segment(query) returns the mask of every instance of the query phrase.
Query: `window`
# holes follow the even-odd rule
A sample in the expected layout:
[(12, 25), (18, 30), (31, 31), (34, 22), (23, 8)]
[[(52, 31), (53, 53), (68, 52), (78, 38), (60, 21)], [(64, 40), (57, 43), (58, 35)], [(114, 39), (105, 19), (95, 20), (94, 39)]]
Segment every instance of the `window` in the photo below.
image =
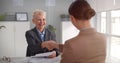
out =
[(118, 11), (111, 11), (111, 34), (115, 35), (119, 35), (120, 37), (120, 10), (116, 10)]
[(120, 10), (115, 10), (117, 11), (111, 11), (111, 36), (112, 34), (111, 39), (111, 56), (117, 58), (119, 58), (120, 60)]
[(118, 37), (113, 37), (112, 35), (111, 40), (111, 51), (110, 49), (111, 54), (109, 54), (113, 57), (120, 59), (120, 38)]
[(106, 12), (102, 12), (101, 15), (101, 26), (100, 29), (101, 27), (101, 32), (104, 33), (106, 33)]
[(96, 25), (100, 26), (100, 30), (99, 31), (105, 34), (106, 34), (108, 39), (106, 40), (108, 41), (107, 46), (110, 46), (108, 47), (107, 48), (107, 49), (109, 53), (108, 55), (110, 55), (110, 57), (119, 59), (120, 61), (120, 10), (115, 10), (113, 11), (101, 12), (99, 17), (102, 17), (97, 21), (100, 21), (100, 25), (99, 23)]

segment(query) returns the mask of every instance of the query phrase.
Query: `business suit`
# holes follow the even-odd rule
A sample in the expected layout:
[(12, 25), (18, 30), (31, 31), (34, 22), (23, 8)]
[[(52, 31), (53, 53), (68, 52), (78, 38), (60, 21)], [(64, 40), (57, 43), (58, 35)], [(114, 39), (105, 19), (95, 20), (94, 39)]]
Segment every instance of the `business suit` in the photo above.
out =
[[(50, 51), (46, 48), (42, 48), (41, 45), (42, 41), (38, 32), (36, 28), (34, 28), (25, 32), (27, 33), (25, 34), (27, 42), (28, 43), (26, 56), (32, 56), (36, 54), (48, 52)], [(46, 28), (45, 29), (45, 38), (44, 36), (45, 40), (44, 41), (52, 40), (56, 41), (55, 34), (55, 33)], [(57, 53), (58, 56), (58, 49), (52, 49), (55, 50)], [(52, 50), (51, 49), (51, 51), (52, 51)]]
[(80, 33), (75, 37), (66, 41), (64, 47), (62, 56), (61, 63), (105, 63), (106, 53), (106, 39), (104, 35), (100, 33), (99, 33), (93, 28), (86, 28), (88, 29), (84, 29), (80, 30)]

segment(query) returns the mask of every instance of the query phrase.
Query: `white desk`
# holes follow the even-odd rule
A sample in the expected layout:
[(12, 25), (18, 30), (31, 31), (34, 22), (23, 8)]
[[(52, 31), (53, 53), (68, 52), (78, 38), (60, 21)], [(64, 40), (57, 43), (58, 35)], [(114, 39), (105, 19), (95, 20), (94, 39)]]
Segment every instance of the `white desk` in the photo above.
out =
[(10, 62), (6, 61), (3, 61), (0, 57), (0, 63), (60, 63), (61, 56), (59, 55), (58, 57), (52, 58), (37, 58), (25, 57), (21, 57), (13, 58), (9, 58), (12, 60)]

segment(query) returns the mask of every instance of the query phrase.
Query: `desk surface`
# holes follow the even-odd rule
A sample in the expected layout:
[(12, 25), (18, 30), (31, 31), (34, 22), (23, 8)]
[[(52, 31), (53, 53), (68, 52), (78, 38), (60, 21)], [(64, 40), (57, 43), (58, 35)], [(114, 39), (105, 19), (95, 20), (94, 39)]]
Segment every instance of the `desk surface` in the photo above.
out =
[(10, 62), (8, 61), (4, 61), (1, 59), (0, 58), (0, 63), (60, 63), (61, 56), (57, 56), (59, 57), (51, 58), (39, 58), (25, 57), (20, 57), (14, 58), (10, 58)]

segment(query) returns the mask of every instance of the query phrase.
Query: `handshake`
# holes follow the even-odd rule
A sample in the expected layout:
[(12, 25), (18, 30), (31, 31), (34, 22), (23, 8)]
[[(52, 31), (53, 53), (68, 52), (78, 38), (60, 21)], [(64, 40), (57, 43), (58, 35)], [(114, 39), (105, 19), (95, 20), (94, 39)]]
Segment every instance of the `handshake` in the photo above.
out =
[(55, 48), (59, 49), (59, 44), (56, 42), (51, 40), (49, 41), (42, 42), (41, 46), (43, 47), (41, 48), (47, 48), (49, 50), (53, 50)]

